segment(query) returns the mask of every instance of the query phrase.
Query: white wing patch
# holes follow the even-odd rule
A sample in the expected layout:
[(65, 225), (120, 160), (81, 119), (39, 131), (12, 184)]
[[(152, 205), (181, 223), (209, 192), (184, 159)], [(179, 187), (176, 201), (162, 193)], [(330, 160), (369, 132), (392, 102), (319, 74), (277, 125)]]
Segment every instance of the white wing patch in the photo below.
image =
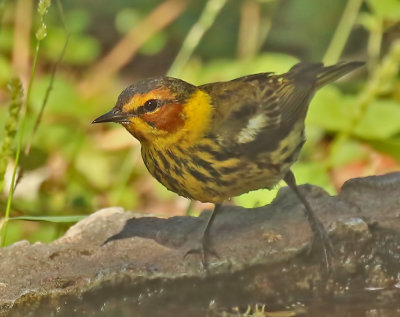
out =
[(255, 116), (250, 118), (248, 122), (247, 126), (242, 129), (237, 136), (236, 139), (238, 143), (247, 143), (253, 141), (259, 133), (259, 131), (263, 129), (266, 125), (268, 121), (268, 118), (262, 113), (260, 113)]

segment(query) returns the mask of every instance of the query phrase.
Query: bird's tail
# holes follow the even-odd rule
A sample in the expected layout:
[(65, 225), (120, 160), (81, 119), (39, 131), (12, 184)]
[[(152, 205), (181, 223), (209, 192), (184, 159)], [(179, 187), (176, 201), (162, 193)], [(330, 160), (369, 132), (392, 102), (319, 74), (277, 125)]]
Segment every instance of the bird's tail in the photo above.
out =
[(330, 66), (325, 67), (322, 63), (299, 63), (295, 65), (289, 70), (288, 75), (294, 80), (298, 82), (303, 82), (307, 83), (311, 82), (315, 82), (314, 88), (318, 89), (323, 86), (330, 82), (334, 81), (339, 78), (359, 67), (363, 66), (365, 63), (363, 62), (355, 61), (353, 62), (343, 62)]

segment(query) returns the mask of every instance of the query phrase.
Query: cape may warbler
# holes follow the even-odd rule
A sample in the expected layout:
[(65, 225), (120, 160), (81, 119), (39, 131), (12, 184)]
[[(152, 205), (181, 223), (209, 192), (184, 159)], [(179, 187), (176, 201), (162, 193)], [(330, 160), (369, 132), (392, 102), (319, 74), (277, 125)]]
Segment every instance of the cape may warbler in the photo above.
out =
[(215, 208), (206, 225), (202, 239), (191, 252), (200, 252), (204, 264), (208, 253), (212, 251), (209, 240), (209, 230), (216, 215), (224, 200), (256, 189), (265, 188), (270, 189), (282, 179), (287, 183), (304, 205), (307, 219), (313, 232), (314, 240), (320, 242), (327, 264), (332, 248), (327, 234), (323, 226), (316, 217), (307, 201), (297, 188), (295, 178), (289, 167), (296, 161), (305, 141), (304, 130), (304, 123), (309, 103), (316, 90), (362, 65), (362, 62), (344, 62), (336, 65), (325, 67), (320, 63), (299, 63), (284, 74), (263, 73), (251, 75), (224, 82), (217, 82), (196, 86), (179, 79), (168, 77), (159, 77), (142, 80), (126, 88), (120, 95), (115, 106), (112, 110), (93, 121), (94, 123), (107, 122), (116, 122), (121, 124), (142, 143), (141, 153), (146, 167), (155, 178), (170, 190), (190, 199), (215, 203)]

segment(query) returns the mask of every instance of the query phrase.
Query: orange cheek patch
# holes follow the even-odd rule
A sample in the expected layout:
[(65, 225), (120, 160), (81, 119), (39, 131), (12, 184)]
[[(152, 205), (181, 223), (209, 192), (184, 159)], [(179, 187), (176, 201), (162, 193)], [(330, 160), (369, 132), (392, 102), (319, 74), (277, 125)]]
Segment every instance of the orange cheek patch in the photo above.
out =
[(181, 104), (166, 104), (153, 113), (148, 113), (141, 116), (142, 119), (155, 127), (156, 129), (172, 132), (177, 130), (184, 125), (184, 120), (182, 115), (183, 105)]

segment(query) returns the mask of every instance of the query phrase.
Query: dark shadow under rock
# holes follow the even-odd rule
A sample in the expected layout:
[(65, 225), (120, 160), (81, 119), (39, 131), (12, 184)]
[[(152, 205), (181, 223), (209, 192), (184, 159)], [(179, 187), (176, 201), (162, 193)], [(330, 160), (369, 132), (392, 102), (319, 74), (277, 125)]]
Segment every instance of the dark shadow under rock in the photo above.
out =
[(300, 203), (288, 188), (282, 188), (272, 204), (261, 208), (249, 209), (226, 205), (216, 219), (211, 231), (213, 241), (220, 258), (212, 258), (207, 272), (203, 269), (198, 256), (193, 255), (183, 258), (190, 241), (199, 237), (209, 213), (204, 211), (200, 217), (172, 217), (168, 219), (153, 217), (138, 217), (119, 208), (112, 208), (98, 211), (69, 229), (66, 235), (50, 244), (20, 242), (0, 250), (0, 315), (9, 316), (221, 316), (238, 316), (237, 311), (244, 312), (249, 305), (254, 308), (257, 303), (266, 305), (268, 311), (284, 311), (286, 315), (323, 316), (363, 316), (369, 311), (378, 311), (379, 316), (400, 316), (400, 172), (386, 175), (355, 179), (346, 182), (338, 196), (332, 197), (317, 187), (306, 185), (300, 186), (319, 218), (330, 232), (336, 254), (332, 272), (327, 272), (321, 255), (317, 250), (309, 255), (305, 251), (310, 242), (311, 234)]

